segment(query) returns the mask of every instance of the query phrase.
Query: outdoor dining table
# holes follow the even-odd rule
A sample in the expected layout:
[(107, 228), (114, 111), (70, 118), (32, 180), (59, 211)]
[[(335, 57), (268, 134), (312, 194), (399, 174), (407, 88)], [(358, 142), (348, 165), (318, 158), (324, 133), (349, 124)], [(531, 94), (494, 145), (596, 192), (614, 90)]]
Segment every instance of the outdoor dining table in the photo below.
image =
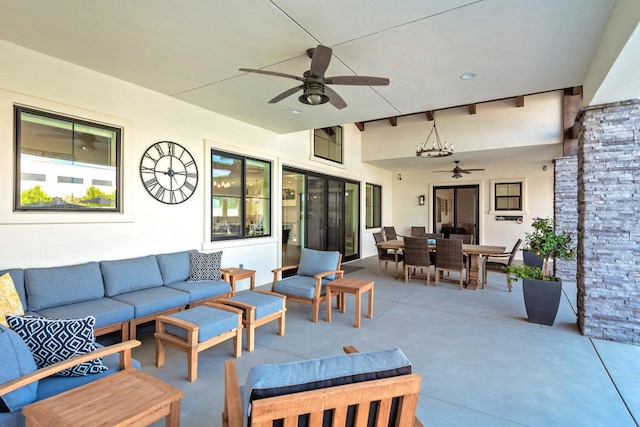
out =
[[(479, 245), (472, 244), (463, 244), (463, 253), (470, 257), (470, 265), (468, 273), (468, 282), (467, 289), (476, 290), (479, 283), (479, 256), (484, 255), (496, 255), (503, 254), (506, 250), (506, 246)], [(393, 250), (397, 252), (404, 248), (404, 240), (390, 240), (378, 243), (377, 246), (382, 249)], [(436, 253), (437, 255), (437, 250), (436, 245), (430, 245)], [(399, 273), (396, 265), (396, 277), (398, 277)]]

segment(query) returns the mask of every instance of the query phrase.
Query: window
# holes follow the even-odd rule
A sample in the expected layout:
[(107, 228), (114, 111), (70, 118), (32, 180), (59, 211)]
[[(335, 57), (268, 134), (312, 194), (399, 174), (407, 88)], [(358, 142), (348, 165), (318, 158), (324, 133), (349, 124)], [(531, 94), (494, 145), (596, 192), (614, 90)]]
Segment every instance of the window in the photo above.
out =
[(314, 130), (314, 156), (342, 164), (343, 162), (343, 152), (342, 127), (338, 126), (333, 126)]
[(377, 228), (381, 227), (381, 200), (382, 186), (368, 183), (366, 185), (366, 228)]
[[(120, 176), (121, 128), (16, 106), (14, 110), (15, 115), (16, 161), (16, 189), (14, 199), (15, 211), (120, 211), (120, 197), (121, 183)], [(112, 183), (99, 189), (90, 184), (94, 182)]]
[(510, 182), (508, 183), (495, 183), (495, 196), (494, 205), (496, 211), (522, 211), (522, 182)]
[(271, 235), (270, 227), (271, 223), (271, 163), (269, 162), (214, 150), (211, 150), (212, 191), (211, 220), (211, 241), (219, 240), (247, 238)]

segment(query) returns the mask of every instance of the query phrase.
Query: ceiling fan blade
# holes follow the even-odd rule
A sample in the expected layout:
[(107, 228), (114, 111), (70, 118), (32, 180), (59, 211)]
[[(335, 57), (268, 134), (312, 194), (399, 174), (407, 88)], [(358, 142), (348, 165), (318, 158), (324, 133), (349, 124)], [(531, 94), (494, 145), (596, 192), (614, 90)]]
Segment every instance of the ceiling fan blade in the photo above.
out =
[(311, 62), (310, 71), (311, 74), (316, 76), (323, 77), (329, 65), (331, 59), (332, 53), (332, 49), (328, 47), (322, 45), (318, 45), (314, 50)]
[(347, 105), (343, 98), (339, 95), (333, 90), (327, 86), (325, 86), (324, 89), (325, 93), (329, 98), (329, 103), (338, 109), (342, 109), (346, 107)]
[(284, 92), (267, 102), (269, 103), (276, 103), (290, 96), (303, 88), (303, 84), (292, 88)]
[(438, 170), (434, 171), (431, 172), (435, 173), (450, 173), (453, 171), (449, 170)]
[(239, 68), (239, 71), (254, 73), (262, 74), (280, 77), (295, 79), (300, 81), (304, 81), (304, 78), (298, 76), (282, 73), (264, 70), (253, 69), (243, 68)]
[(325, 84), (350, 85), (380, 86), (385, 86), (389, 85), (389, 79), (381, 77), (361, 76), (335, 76), (333, 77), (329, 77), (325, 79)]
[(478, 171), (483, 171), (486, 169), (477, 168), (473, 168), (471, 169), (465, 169), (462, 171), (469, 171), (467, 172)]
[(471, 174), (471, 171), (469, 170), (461, 170), (459, 171), (460, 173)]

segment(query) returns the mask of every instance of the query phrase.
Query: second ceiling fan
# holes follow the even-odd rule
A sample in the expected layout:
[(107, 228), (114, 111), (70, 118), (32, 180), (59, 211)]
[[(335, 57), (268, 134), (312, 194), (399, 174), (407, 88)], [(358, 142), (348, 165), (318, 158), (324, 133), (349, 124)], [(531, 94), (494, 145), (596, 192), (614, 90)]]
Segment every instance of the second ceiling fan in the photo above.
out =
[(433, 171), (434, 173), (451, 172), (452, 174), (452, 178), (458, 179), (462, 177), (464, 173), (465, 174), (470, 174), (471, 172), (478, 171), (483, 171), (486, 169), (479, 168), (475, 168), (465, 169), (461, 168), (459, 164), (460, 163), (457, 159), (455, 162), (455, 167), (451, 170), (443, 170)]
[(389, 85), (389, 79), (381, 77), (359, 76), (344, 76), (324, 77), (325, 73), (329, 65), (332, 55), (332, 49), (323, 45), (319, 45), (315, 48), (307, 49), (307, 54), (311, 59), (310, 69), (304, 73), (302, 77), (289, 74), (258, 69), (240, 68), (239, 71), (263, 74), (294, 79), (302, 82), (302, 84), (284, 92), (269, 101), (269, 103), (276, 103), (292, 95), (302, 89), (303, 93), (299, 98), (300, 102), (310, 105), (318, 105), (328, 102), (339, 110), (348, 106), (341, 96), (327, 85), (352, 85), (375, 86), (384, 86)]

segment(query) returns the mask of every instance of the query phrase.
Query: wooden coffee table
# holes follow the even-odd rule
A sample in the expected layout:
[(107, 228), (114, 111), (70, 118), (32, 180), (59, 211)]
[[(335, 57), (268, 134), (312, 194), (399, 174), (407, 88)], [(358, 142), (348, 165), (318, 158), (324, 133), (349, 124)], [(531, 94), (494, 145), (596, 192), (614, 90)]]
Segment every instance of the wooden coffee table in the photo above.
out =
[(374, 281), (363, 280), (343, 277), (326, 284), (326, 321), (331, 323), (331, 301), (334, 294), (338, 296), (338, 306), (341, 312), (345, 314), (346, 308), (346, 293), (354, 294), (356, 301), (355, 327), (360, 329), (361, 305), (361, 297), (364, 292), (369, 292), (368, 299), (368, 318), (373, 318), (374, 288)]
[(178, 427), (180, 423), (180, 399), (185, 395), (183, 391), (140, 371), (133, 369), (127, 369), (60, 394), (23, 407), (26, 427), (72, 426), (139, 426), (148, 425), (164, 417), (167, 427)]
[(235, 295), (235, 287), (236, 281), (248, 278), (250, 278), (250, 290), (255, 290), (255, 275), (256, 271), (254, 270), (240, 268), (230, 267), (227, 268), (222, 268), (221, 271), (224, 275), (226, 280), (227, 280), (231, 283), (232, 296)]

